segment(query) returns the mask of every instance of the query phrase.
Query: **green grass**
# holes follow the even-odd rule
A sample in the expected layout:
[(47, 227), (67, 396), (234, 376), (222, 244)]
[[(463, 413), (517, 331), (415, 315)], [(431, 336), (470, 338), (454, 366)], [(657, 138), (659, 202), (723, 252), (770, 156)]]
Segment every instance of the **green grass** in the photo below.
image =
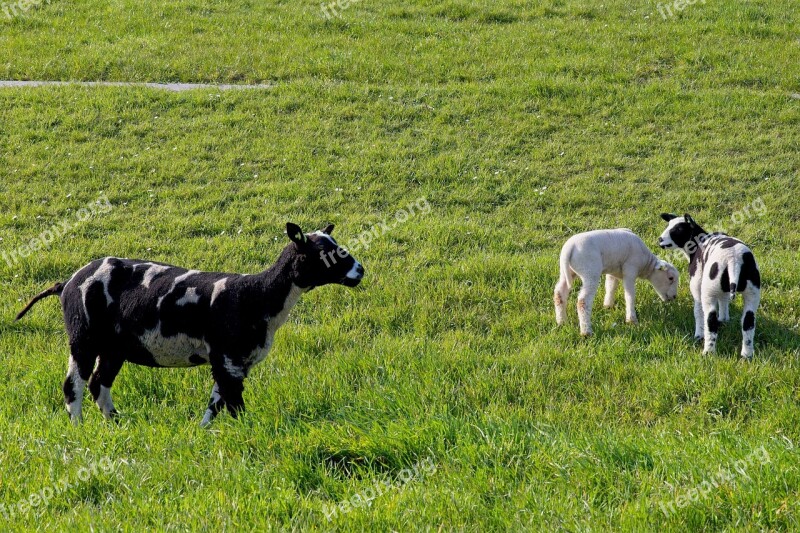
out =
[[(0, 415), (0, 503), (7, 506), (69, 479), (71, 488), (0, 524), (4, 530), (45, 529), (113, 530), (221, 528), (551, 530), (795, 530), (800, 526), (798, 444), (800, 429), (800, 239), (797, 191), (800, 139), (800, 33), (795, 5), (789, 1), (698, 2), (666, 22), (647, 2), (409, 2), (361, 0), (327, 23), (316, 2), (80, 2), (52, 0), (9, 22), (0, 11), (0, 78), (208, 82), (273, 82), (267, 91), (172, 93), (136, 88), (0, 89), (0, 253), (13, 251), (105, 193), (114, 208), (72, 228), (48, 248), (10, 266), (0, 259), (0, 366), (4, 384)], [(69, 349), (56, 299), (44, 300), (19, 324), (12, 317), (31, 296), (100, 255), (147, 258), (208, 270), (257, 272), (271, 263), (287, 241), (282, 228), (289, 219), (310, 230), (332, 221), (343, 244), (422, 197), (432, 209), (396, 226), (355, 254), (367, 270), (360, 288), (324, 287), (305, 296), (277, 336), (272, 353), (246, 381), (247, 414), (238, 421), (221, 415), (209, 431), (197, 427), (212, 386), (208, 367), (178, 371), (125, 366), (113, 388), (121, 424), (108, 424), (86, 397), (84, 425), (70, 426), (60, 391)], [(556, 328), (551, 300), (560, 245), (574, 232), (601, 227), (630, 227), (654, 248), (662, 211), (691, 212), (702, 225), (725, 227), (754, 249), (764, 280), (753, 363), (738, 361), (739, 332), (735, 322), (722, 328), (718, 356), (704, 357), (690, 339), (693, 323), (685, 262), (678, 301), (664, 305), (644, 282), (637, 297), (640, 327), (624, 326), (624, 309), (595, 310), (595, 338), (579, 338), (572, 295), (569, 327)], [(326, 510), (375, 489), (393, 483), (369, 505), (326, 518)], [(723, 471), (733, 477), (683, 508), (677, 503)], [(741, 224), (730, 221), (757, 197), (766, 208)], [(737, 473), (733, 466), (762, 448), (769, 456)], [(436, 468), (403, 483), (408, 470), (429, 460)], [(87, 476), (81, 470), (108, 460), (115, 465)]]

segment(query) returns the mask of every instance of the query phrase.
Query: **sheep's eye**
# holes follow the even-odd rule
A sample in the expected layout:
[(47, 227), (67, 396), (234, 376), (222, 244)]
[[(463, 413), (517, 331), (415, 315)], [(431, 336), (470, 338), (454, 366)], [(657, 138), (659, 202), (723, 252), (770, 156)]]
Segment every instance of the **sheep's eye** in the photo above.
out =
[(670, 282), (674, 281), (674, 277), (670, 277), (668, 278)]

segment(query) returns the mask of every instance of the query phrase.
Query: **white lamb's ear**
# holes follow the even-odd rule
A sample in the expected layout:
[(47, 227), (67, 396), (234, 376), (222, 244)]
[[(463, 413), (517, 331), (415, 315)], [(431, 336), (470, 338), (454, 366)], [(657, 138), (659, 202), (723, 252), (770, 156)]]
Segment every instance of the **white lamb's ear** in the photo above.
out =
[(668, 268), (667, 263), (664, 261), (659, 259), (658, 264), (656, 268), (659, 270), (666, 271)]

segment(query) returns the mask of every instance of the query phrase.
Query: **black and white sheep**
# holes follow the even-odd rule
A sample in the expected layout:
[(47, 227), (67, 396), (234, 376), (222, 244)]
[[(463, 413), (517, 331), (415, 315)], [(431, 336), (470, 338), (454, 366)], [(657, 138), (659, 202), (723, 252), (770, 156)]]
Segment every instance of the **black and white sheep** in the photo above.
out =
[[(332, 283), (355, 287), (364, 275), (364, 268), (331, 238), (333, 225), (307, 235), (296, 224), (288, 223), (286, 227), (290, 241), (271, 268), (254, 275), (197, 271), (155, 262), (108, 257), (93, 261), (79, 270), (65, 283), (58, 283), (36, 296), (17, 316), (17, 321), (40, 299), (53, 295), (60, 295), (71, 353), (63, 391), (68, 412), (75, 423), (80, 420), (84, 387), (87, 383), (94, 400), (107, 418), (117, 415), (111, 397), (111, 387), (124, 362), (154, 367), (186, 367), (210, 364), (214, 382), (211, 398), (201, 424), (208, 425), (224, 405), (234, 417), (243, 410), (243, 382), (252, 367), (268, 355), (276, 331), (287, 319), (289, 312), (303, 294), (316, 287)], [(335, 254), (338, 259), (332, 262), (327, 260)]]

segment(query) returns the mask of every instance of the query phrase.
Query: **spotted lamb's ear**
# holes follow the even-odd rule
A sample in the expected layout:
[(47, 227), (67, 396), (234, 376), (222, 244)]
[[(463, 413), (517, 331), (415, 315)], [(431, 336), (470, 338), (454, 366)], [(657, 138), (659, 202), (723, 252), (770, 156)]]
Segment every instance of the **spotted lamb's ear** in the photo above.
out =
[(661, 217), (663, 220), (668, 222), (678, 217), (677, 216), (677, 215), (669, 213), (663, 213), (662, 212)]
[(689, 224), (692, 227), (696, 226), (696, 224), (692, 217), (687, 213), (684, 216), (685, 222)]
[(329, 235), (331, 235), (334, 228), (334, 226), (333, 224), (329, 224), (323, 229), (322, 230), (323, 233)]
[(300, 227), (296, 224), (287, 221), (286, 228), (287, 234), (290, 239), (294, 242), (301, 245), (307, 243), (308, 241), (307, 237)]

